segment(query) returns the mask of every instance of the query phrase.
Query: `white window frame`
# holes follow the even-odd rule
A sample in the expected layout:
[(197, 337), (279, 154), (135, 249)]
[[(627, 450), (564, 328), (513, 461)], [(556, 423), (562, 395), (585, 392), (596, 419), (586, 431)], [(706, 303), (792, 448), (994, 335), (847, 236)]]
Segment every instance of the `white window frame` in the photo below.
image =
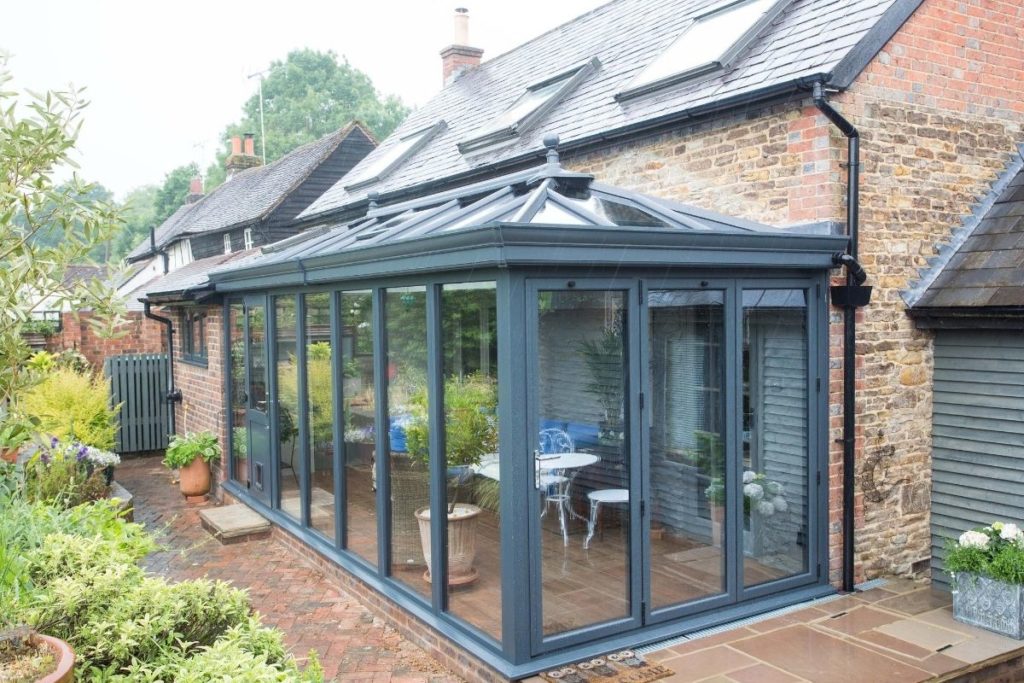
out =
[(232, 249), (231, 238), (230, 233), (225, 233), (223, 236), (224, 254), (232, 254)]
[(246, 228), (243, 233), (244, 245), (244, 249), (247, 250), (252, 249), (254, 243), (253, 241), (252, 228)]

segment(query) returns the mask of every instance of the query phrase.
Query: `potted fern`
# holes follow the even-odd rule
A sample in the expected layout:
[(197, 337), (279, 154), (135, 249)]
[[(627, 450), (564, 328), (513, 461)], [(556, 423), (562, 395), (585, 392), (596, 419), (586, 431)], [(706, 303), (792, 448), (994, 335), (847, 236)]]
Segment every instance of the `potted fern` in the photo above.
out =
[[(478, 572), (473, 566), (476, 553), (476, 526), (482, 508), (467, 502), (460, 502), (460, 497), (472, 476), (472, 468), (480, 463), (482, 456), (497, 450), (496, 390), (493, 380), (483, 375), (472, 375), (465, 377), (451, 377), (446, 380), (444, 390), (446, 466), (450, 483), (447, 504), (448, 546), (448, 585), (465, 585), (478, 579)], [(426, 412), (426, 394), (413, 399), (413, 416), (405, 431), (407, 448), (411, 457), (425, 466), (429, 463), (429, 429)], [(424, 577), (429, 582), (431, 536), (429, 506), (416, 510), (423, 553), (428, 569)]]
[(185, 436), (175, 435), (166, 450), (163, 464), (170, 469), (179, 470), (179, 486), (183, 495), (190, 499), (206, 496), (211, 487), (211, 476), (210, 463), (220, 457), (221, 450), (216, 437), (210, 432), (200, 432)]

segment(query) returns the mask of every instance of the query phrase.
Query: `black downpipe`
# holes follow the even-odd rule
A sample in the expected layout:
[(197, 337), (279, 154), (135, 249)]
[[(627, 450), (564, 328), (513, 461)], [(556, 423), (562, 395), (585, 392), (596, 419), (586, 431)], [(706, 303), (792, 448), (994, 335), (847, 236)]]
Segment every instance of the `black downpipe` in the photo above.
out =
[[(846, 592), (854, 591), (854, 534), (855, 488), (854, 478), (855, 456), (855, 421), (856, 303), (851, 295), (847, 295), (844, 305), (843, 382), (843, 545), (842, 558), (843, 562), (842, 589)], [(855, 127), (829, 104), (821, 82), (813, 84), (813, 100), (816, 107), (841, 131), (848, 141), (847, 234), (849, 238), (847, 253), (836, 257), (837, 265), (847, 265), (846, 289), (848, 293), (864, 282), (867, 276), (857, 262), (859, 217), (859, 133)]]
[(166, 328), (166, 333), (168, 353), (168, 391), (165, 398), (169, 404), (169, 434), (173, 436), (176, 432), (176, 427), (174, 403), (181, 401), (182, 397), (180, 390), (176, 389), (174, 384), (173, 339), (173, 324), (171, 319), (152, 313), (150, 301), (144, 301), (144, 313), (145, 317), (163, 324)]

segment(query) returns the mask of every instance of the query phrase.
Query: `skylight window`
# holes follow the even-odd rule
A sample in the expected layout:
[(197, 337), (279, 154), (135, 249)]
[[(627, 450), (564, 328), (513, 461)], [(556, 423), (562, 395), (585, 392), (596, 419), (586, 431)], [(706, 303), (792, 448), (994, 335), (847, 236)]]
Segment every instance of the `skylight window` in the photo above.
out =
[(374, 183), (384, 178), (399, 165), (418, 151), (440, 130), (444, 128), (445, 122), (441, 121), (436, 124), (418, 130), (403, 136), (386, 147), (373, 152), (373, 157), (368, 163), (357, 166), (351, 178), (347, 176), (343, 179), (345, 190), (351, 190)]
[(465, 153), (515, 139), (520, 133), (547, 113), (568, 93), (574, 89), (582, 79), (599, 66), (599, 62), (594, 59), (555, 76), (528, 86), (508, 109), (470, 134), (468, 138), (458, 144), (460, 152)]
[(789, 0), (741, 0), (718, 5), (711, 11), (695, 18), (665, 51), (639, 73), (618, 96), (625, 97), (641, 94), (727, 67), (758, 33), (777, 15)]

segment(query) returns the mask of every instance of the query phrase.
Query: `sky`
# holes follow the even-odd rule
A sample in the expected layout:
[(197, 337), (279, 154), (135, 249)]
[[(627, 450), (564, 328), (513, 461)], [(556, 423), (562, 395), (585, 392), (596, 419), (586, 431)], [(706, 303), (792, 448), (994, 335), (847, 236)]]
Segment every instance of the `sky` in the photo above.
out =
[[(118, 199), (137, 186), (160, 183), (170, 169), (196, 161), (205, 170), (222, 144), (220, 136), (226, 124), (240, 119), (242, 103), (256, 91), (257, 81), (247, 77), (297, 48), (332, 50), (369, 75), (380, 93), (397, 95), (413, 107), (428, 101), (441, 87), (440, 49), (452, 42), (454, 9), (460, 0), (375, 0), (371, 2), (296, 0), (279, 1), (153, 0), (17, 0), (5, 4), (0, 32), (0, 50), (7, 53), (16, 91), (64, 89), (69, 83), (86, 88), (85, 97), (90, 101), (78, 146), (81, 176), (110, 188)], [(470, 10), (470, 43), (484, 49), (484, 61), (598, 6), (607, 0), (478, 0), (475, 4), (461, 3)]]

